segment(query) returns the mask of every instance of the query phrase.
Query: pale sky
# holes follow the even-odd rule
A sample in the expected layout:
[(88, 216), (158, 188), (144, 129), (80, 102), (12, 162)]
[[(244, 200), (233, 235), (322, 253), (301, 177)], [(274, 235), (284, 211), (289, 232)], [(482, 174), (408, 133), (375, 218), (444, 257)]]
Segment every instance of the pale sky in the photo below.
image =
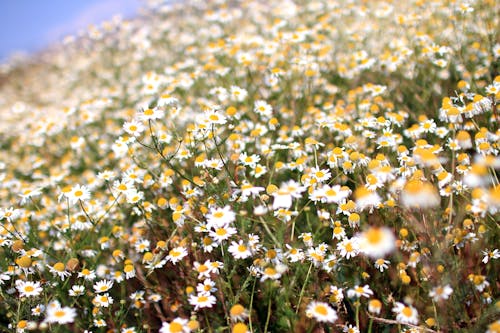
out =
[(21, 51), (28, 53), (41, 49), (53, 42), (59, 40), (67, 34), (73, 34), (93, 23), (95, 24), (111, 18), (114, 14), (120, 14), (124, 17), (132, 17), (141, 4), (141, 0), (0, 0), (0, 61), (5, 60), (12, 52)]

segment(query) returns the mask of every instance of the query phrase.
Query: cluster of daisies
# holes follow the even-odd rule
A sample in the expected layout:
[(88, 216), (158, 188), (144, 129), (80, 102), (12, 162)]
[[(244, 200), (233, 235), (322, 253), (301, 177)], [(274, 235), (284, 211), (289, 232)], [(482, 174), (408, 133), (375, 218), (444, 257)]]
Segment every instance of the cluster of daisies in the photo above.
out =
[(499, 332), (499, 297), (500, 131), (500, 45), (498, 41), (499, 5), (494, 0), (374, 1), (187, 1), (179, 3), (151, 0), (137, 18), (126, 20), (118, 16), (66, 39), (32, 59), (14, 59), (0, 66), (0, 272), (0, 330), (22, 333), (27, 331), (80, 332), (285, 332), (298, 331), (351, 332), (393, 330), (412, 332), (468, 331)]

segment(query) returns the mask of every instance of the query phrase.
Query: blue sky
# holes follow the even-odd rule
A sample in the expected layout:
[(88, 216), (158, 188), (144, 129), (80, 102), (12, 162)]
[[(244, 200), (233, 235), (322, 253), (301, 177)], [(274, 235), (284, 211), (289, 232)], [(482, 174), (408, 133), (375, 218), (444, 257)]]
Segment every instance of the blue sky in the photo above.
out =
[(41, 49), (68, 34), (75, 33), (93, 23), (98, 23), (110, 18), (115, 14), (121, 14), (125, 17), (131, 17), (141, 5), (141, 0), (0, 0), (0, 61), (6, 59), (12, 52), (23, 51), (29, 53)]

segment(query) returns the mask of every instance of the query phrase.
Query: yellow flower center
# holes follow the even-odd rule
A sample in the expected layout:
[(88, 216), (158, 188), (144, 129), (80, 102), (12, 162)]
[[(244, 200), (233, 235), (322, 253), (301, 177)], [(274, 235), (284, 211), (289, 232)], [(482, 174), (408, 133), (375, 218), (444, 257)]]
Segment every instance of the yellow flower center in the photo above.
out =
[(173, 323), (170, 323), (169, 329), (171, 333), (178, 333), (183, 331), (183, 329), (182, 325), (176, 322), (171, 322)]
[(224, 228), (220, 228), (216, 230), (216, 234), (219, 236), (224, 236), (228, 233), (227, 232)]
[(323, 316), (326, 316), (328, 313), (327, 308), (323, 305), (317, 305), (315, 308), (315, 312)]
[(412, 315), (412, 309), (409, 307), (407, 306), (403, 308), (402, 313), (403, 315), (407, 317), (411, 317)]
[(233, 316), (238, 316), (244, 313), (245, 308), (241, 305), (239, 304), (235, 304), (230, 310), (230, 315)]
[(379, 244), (383, 239), (383, 233), (381, 229), (379, 228), (370, 228), (366, 233), (366, 239), (368, 242), (369, 243), (375, 245), (375, 244)]

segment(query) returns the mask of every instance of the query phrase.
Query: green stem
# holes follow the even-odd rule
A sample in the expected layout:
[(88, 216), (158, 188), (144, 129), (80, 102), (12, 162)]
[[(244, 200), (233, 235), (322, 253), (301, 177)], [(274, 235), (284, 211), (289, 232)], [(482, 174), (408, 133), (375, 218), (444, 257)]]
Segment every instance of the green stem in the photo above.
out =
[(359, 300), (357, 300), (355, 306), (355, 318), (356, 326), (358, 329), (359, 331), (359, 311), (360, 305)]
[(249, 307), (249, 328), (251, 333), (253, 333), (252, 320), (252, 313), (253, 301), (254, 297), (255, 289), (257, 279), (255, 276), (252, 288), (252, 290)]
[(264, 333), (267, 333), (269, 323), (271, 314), (271, 307), (272, 303), (271, 301), (272, 297), (269, 297), (268, 309), (266, 321), (264, 331)]
[(310, 274), (312, 270), (313, 264), (313, 262), (311, 262), (307, 273), (306, 278), (303, 285), (299, 296), (299, 300), (296, 309), (296, 314), (297, 314), (300, 308), (301, 301), (305, 290), (305, 288), (307, 284)]

